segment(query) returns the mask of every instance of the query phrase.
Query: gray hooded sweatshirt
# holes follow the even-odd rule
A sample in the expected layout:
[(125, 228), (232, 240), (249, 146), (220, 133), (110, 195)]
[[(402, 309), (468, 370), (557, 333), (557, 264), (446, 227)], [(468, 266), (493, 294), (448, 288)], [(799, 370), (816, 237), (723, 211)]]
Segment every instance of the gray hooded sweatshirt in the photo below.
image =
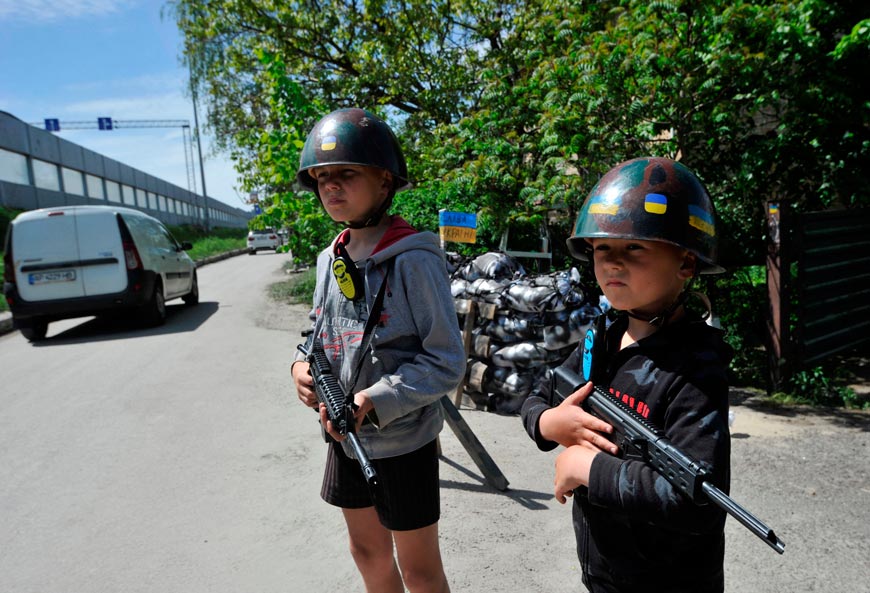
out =
[[(371, 256), (355, 263), (365, 279), (365, 298), (352, 302), (342, 294), (332, 273), (335, 245), (344, 235), (340, 234), (318, 257), (314, 309), (310, 312), (315, 336), (321, 340), (334, 374), (346, 393), (366, 391), (374, 406), (378, 424), (365, 423), (357, 433), (362, 445), (371, 458), (391, 457), (411, 452), (436, 438), (444, 423), (439, 398), (456, 388), (466, 370), (466, 357), (446, 271), (445, 259), (436, 235), (428, 232), (415, 232), (401, 217), (393, 216), (393, 223)], [(361, 352), (364, 328), (374, 301), (386, 275), (387, 284), (379, 323), (374, 328), (370, 351)], [(354, 453), (345, 441), (343, 450), (352, 458)], [(366, 357), (355, 380), (360, 356)]]

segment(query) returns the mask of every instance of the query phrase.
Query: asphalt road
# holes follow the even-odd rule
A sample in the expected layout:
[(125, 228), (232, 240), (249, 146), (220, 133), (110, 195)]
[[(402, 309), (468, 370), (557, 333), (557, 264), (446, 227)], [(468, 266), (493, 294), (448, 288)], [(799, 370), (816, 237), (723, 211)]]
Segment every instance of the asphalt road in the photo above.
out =
[[(239, 256), (199, 269), (202, 303), (193, 309), (171, 301), (167, 325), (152, 329), (95, 320), (72, 320), (52, 324), (46, 341), (31, 346), (16, 331), (0, 337), (0, 590), (4, 593), (239, 593), (363, 591), (347, 549), (341, 514), (321, 501), (318, 494), (325, 450), (313, 414), (298, 403), (288, 375), (289, 360), (306, 322), (307, 307), (275, 304), (267, 295), (267, 285), (280, 280), (284, 255)], [(727, 522), (726, 591), (738, 593), (778, 592), (870, 593), (870, 414), (796, 410), (773, 414), (760, 408), (753, 394), (734, 392), (732, 497), (776, 530), (787, 546), (781, 557), (732, 519)], [(568, 506), (560, 506), (551, 495), (553, 453), (540, 453), (523, 432), (519, 419), (463, 408), (463, 416), (511, 484), (506, 493), (490, 488), (460, 441), (447, 427), (442, 434), (442, 549), (453, 592), (562, 593), (581, 591)]]

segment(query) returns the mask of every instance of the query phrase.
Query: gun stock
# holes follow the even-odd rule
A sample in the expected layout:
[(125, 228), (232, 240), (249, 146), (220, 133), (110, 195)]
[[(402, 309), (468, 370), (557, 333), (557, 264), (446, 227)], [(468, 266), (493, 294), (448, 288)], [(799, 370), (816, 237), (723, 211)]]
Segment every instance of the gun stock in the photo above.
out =
[[(780, 554), (784, 553), (784, 544), (771, 529), (710, 482), (710, 474), (700, 463), (690, 458), (671, 443), (664, 433), (632, 409), (596, 386), (582, 404), (585, 409), (612, 425), (614, 430), (611, 440), (620, 447), (625, 458), (641, 460), (651, 466), (681, 492), (699, 505), (711, 502), (724, 510)], [(553, 371), (554, 382), (551, 401), (551, 405), (556, 405), (587, 383), (570, 370), (560, 366)]]
[[(352, 400), (347, 396), (333, 373), (325, 352), (321, 344), (313, 339), (310, 335), (305, 344), (301, 344), (296, 347), (306, 356), (316, 395), (319, 402), (325, 404), (328, 418), (339, 433), (347, 439), (361, 468), (368, 485), (373, 492), (379, 486), (379, 480), (377, 474), (366, 452), (362, 446), (355, 432), (354, 406)], [(328, 441), (327, 435), (324, 430), (325, 437)]]

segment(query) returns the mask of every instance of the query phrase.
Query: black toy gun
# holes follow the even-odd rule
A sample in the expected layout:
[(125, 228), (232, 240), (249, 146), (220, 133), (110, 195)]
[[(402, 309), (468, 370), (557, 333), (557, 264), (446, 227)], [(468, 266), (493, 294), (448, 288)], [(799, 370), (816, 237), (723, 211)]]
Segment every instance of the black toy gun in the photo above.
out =
[[(584, 409), (609, 423), (615, 431), (609, 437), (621, 450), (625, 459), (639, 459), (651, 466), (694, 503), (701, 505), (711, 501), (736, 519), (780, 554), (784, 553), (784, 544), (771, 529), (710, 482), (709, 472), (698, 462), (690, 458), (674, 446), (661, 430), (657, 428), (630, 407), (595, 386), (583, 403)], [(552, 405), (556, 405), (587, 383), (577, 374), (561, 366), (553, 370), (554, 385)]]
[[(352, 399), (344, 391), (333, 373), (326, 354), (319, 340), (315, 341), (313, 335), (309, 335), (308, 339), (304, 345), (300, 344), (297, 348), (304, 354), (309, 365), (309, 372), (312, 377), (316, 396), (319, 402), (325, 404), (328, 418), (339, 433), (347, 438), (360, 465), (368, 485), (371, 489), (375, 489), (379, 482), (377, 474), (367, 454), (363, 448), (355, 432), (354, 405)], [(329, 438), (324, 430), (324, 437), (328, 443)]]
[[(607, 393), (598, 386), (594, 386), (592, 391), (582, 404), (584, 409), (609, 423), (615, 430), (609, 438), (622, 450), (623, 458), (641, 460), (652, 467), (695, 504), (702, 505), (711, 501), (736, 519), (780, 554), (784, 553), (784, 544), (771, 529), (710, 482), (711, 477), (707, 468), (689, 457), (673, 445), (663, 432), (630, 407)], [(588, 328), (581, 346), (581, 368), (585, 379), (563, 366), (554, 369), (550, 405), (556, 406), (590, 380), (594, 382), (603, 375), (604, 360), (600, 355), (605, 347), (606, 315), (600, 315)]]

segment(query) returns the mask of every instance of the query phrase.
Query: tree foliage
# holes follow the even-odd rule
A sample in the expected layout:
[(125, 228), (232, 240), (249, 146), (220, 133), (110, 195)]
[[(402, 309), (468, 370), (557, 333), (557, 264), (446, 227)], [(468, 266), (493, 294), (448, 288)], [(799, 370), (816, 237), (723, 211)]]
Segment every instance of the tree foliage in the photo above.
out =
[(482, 248), (494, 248), (504, 228), (537, 228), (556, 212), (563, 216), (555, 225), (563, 236), (585, 195), (603, 172), (622, 160), (648, 154), (678, 158), (698, 173), (710, 190), (720, 215), (726, 264), (758, 260), (763, 254), (765, 201), (789, 201), (797, 210), (867, 206), (870, 145), (870, 81), (865, 73), (870, 51), (869, 11), (864, 0), (533, 0), (507, 3), (490, 0), (276, 2), (272, 0), (176, 0), (171, 4), (185, 40), (186, 56), (208, 101), (208, 122), (238, 163), (244, 184), (264, 188), (276, 204), (265, 216), (287, 220), (300, 232), (325, 240), (327, 225), (312, 199), (295, 194), (292, 182), (304, 133), (320, 115), (340, 106), (359, 105), (386, 116), (401, 137), (416, 189), (397, 195), (396, 206), (414, 225), (434, 230), (439, 207), (480, 212)]

